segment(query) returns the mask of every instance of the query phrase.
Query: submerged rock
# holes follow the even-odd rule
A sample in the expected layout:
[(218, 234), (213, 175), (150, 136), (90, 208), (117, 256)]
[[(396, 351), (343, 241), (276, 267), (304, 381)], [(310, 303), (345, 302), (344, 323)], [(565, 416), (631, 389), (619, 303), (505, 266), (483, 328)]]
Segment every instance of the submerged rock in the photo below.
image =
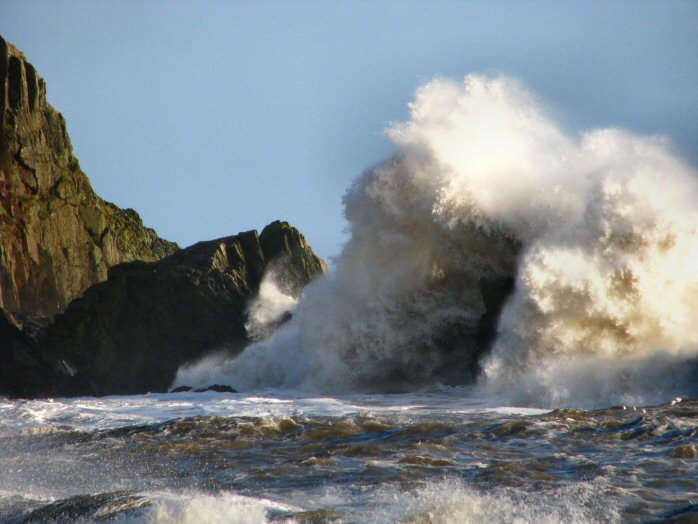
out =
[(46, 329), (39, 342), (45, 352), (76, 370), (76, 380), (89, 385), (84, 394), (105, 395), (167, 391), (179, 367), (213, 350), (224, 349), (230, 356), (240, 352), (250, 341), (244, 326), (248, 301), (257, 294), (264, 272), (272, 267), (283, 282), (286, 292), (298, 294), (312, 279), (326, 271), (326, 265), (312, 251), (298, 231), (286, 223), (277, 221), (266, 227), (260, 236), (255, 230), (193, 245), (157, 262), (131, 262), (110, 268), (108, 280), (92, 287), (76, 300)]
[(74, 155), (63, 116), (46, 101), (46, 83), (20, 51), (0, 37), (0, 307), (13, 314), (29, 314), (50, 317), (61, 311), (93, 284), (106, 279), (108, 269), (117, 264), (136, 259), (152, 261), (160, 259), (178, 250), (176, 244), (163, 240), (151, 229), (146, 228), (135, 211), (122, 209), (97, 197)]

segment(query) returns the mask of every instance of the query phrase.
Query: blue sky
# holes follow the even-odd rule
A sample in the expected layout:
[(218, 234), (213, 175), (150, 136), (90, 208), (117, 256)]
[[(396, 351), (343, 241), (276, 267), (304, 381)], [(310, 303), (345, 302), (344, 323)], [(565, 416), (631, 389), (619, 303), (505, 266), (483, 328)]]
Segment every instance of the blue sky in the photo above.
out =
[(286, 219), (302, 231), (319, 254), (326, 257), (336, 254), (345, 238), (341, 196), (360, 172), (392, 152), (382, 132), (390, 123), (408, 118), (407, 105), (417, 87), (437, 75), (459, 79), (470, 73), (503, 73), (517, 77), (534, 90), (572, 133), (592, 127), (620, 126), (643, 134), (668, 134), (679, 153), (698, 165), (698, 1), (527, 2), (365, 1), (285, 1), (79, 0), (0, 0), (0, 34), (23, 50), (47, 82), (49, 101), (65, 115), (75, 152), (99, 195), (124, 207), (132, 207), (163, 236), (182, 245), (262, 227), (274, 219)]

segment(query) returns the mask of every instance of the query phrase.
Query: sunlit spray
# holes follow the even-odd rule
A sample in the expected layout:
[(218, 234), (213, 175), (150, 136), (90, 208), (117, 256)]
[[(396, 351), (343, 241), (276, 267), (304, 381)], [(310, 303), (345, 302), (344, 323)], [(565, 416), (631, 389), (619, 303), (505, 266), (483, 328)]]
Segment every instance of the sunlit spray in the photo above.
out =
[[(462, 83), (437, 78), (420, 88), (410, 106), (410, 120), (386, 130), (397, 151), (393, 157), (364, 173), (347, 192), (344, 203), (351, 236), (336, 262), (333, 278), (312, 285), (294, 311), (294, 318), (269, 339), (254, 345), (216, 370), (217, 379), (241, 388), (286, 387), (340, 391), (426, 385), (460, 373), (467, 382), (480, 369), (480, 389), (486, 395), (503, 395), (522, 403), (569, 404), (641, 397), (644, 392), (669, 396), (688, 386), (690, 367), (681, 365), (698, 355), (698, 269), (698, 198), (695, 169), (677, 157), (663, 137), (639, 137), (619, 129), (594, 130), (573, 136), (563, 130), (520, 82), (504, 77), (467, 76)], [(485, 283), (502, 281), (515, 278), (515, 288), (500, 316), (496, 339), (486, 357), (477, 342), (488, 309)], [(180, 370), (179, 382), (195, 381), (198, 369)]]

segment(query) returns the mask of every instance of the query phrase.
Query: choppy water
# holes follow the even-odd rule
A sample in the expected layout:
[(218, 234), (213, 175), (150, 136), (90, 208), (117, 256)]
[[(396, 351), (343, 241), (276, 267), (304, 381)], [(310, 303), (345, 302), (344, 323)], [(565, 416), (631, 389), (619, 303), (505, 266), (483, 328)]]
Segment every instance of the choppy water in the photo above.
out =
[(470, 522), (698, 522), (698, 401), (685, 400), (652, 407), (616, 407), (597, 410), (493, 407), (474, 399), (468, 389), (446, 389), (407, 395), (358, 395), (336, 398), (299, 397), (272, 391), (251, 395), (208, 393), (174, 394), (39, 401), (1, 401), (0, 406), (0, 522), (400, 522), (411, 523)]

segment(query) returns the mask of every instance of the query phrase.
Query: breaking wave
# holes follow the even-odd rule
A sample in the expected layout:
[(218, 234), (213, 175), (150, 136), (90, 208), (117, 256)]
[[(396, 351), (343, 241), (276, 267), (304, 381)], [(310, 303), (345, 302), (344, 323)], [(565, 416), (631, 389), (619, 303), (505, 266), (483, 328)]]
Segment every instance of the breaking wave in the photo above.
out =
[[(447, 480), (423, 484), (411, 490), (385, 486), (367, 493), (360, 493), (334, 488), (315, 493), (310, 499), (301, 492), (292, 493), (292, 498), (298, 498), (300, 505), (293, 505), (272, 500), (229, 493), (212, 494), (194, 490), (179, 492), (166, 491), (137, 493), (116, 492), (74, 496), (52, 502), (14, 497), (16, 507), (7, 509), (8, 522), (117, 522), (122, 524), (163, 523), (171, 524), (212, 523), (264, 524), (278, 522), (289, 524), (311, 522), (362, 522), (391, 523), (396, 521), (450, 524), (461, 524), (485, 522), (556, 523), (621, 522), (619, 512), (605, 493), (603, 483), (583, 483), (550, 493), (527, 494), (521, 490), (501, 489), (482, 493), (461, 482)], [(336, 511), (325, 508), (302, 510), (310, 502), (311, 506), (332, 503), (345, 511)], [(39, 505), (33, 510), (21, 509), (22, 503)]]
[(639, 137), (620, 129), (593, 130), (576, 135), (563, 130), (524, 86), (512, 78), (469, 76), (462, 82), (436, 78), (417, 91), (408, 122), (393, 125), (386, 133), (396, 147), (395, 156), (365, 172), (348, 191), (344, 202), (351, 236), (336, 262), (333, 278), (310, 285), (289, 321), (269, 339), (253, 345), (236, 358), (214, 369), (196, 365), (180, 370), (177, 383), (194, 383), (201, 377), (242, 388), (285, 387), (334, 391), (409, 389), (437, 383), (466, 383), (477, 379), (482, 393), (528, 404), (560, 405), (662, 400), (678, 394), (695, 394), (698, 347), (698, 199), (696, 170), (673, 153), (665, 137)]
[(247, 308), (247, 320), (245, 324), (246, 331), (251, 340), (262, 340), (269, 337), (278, 325), (287, 319), (297, 304), (297, 299), (282, 292), (277, 284), (276, 269), (268, 270), (263, 276), (258, 294), (250, 303)]

